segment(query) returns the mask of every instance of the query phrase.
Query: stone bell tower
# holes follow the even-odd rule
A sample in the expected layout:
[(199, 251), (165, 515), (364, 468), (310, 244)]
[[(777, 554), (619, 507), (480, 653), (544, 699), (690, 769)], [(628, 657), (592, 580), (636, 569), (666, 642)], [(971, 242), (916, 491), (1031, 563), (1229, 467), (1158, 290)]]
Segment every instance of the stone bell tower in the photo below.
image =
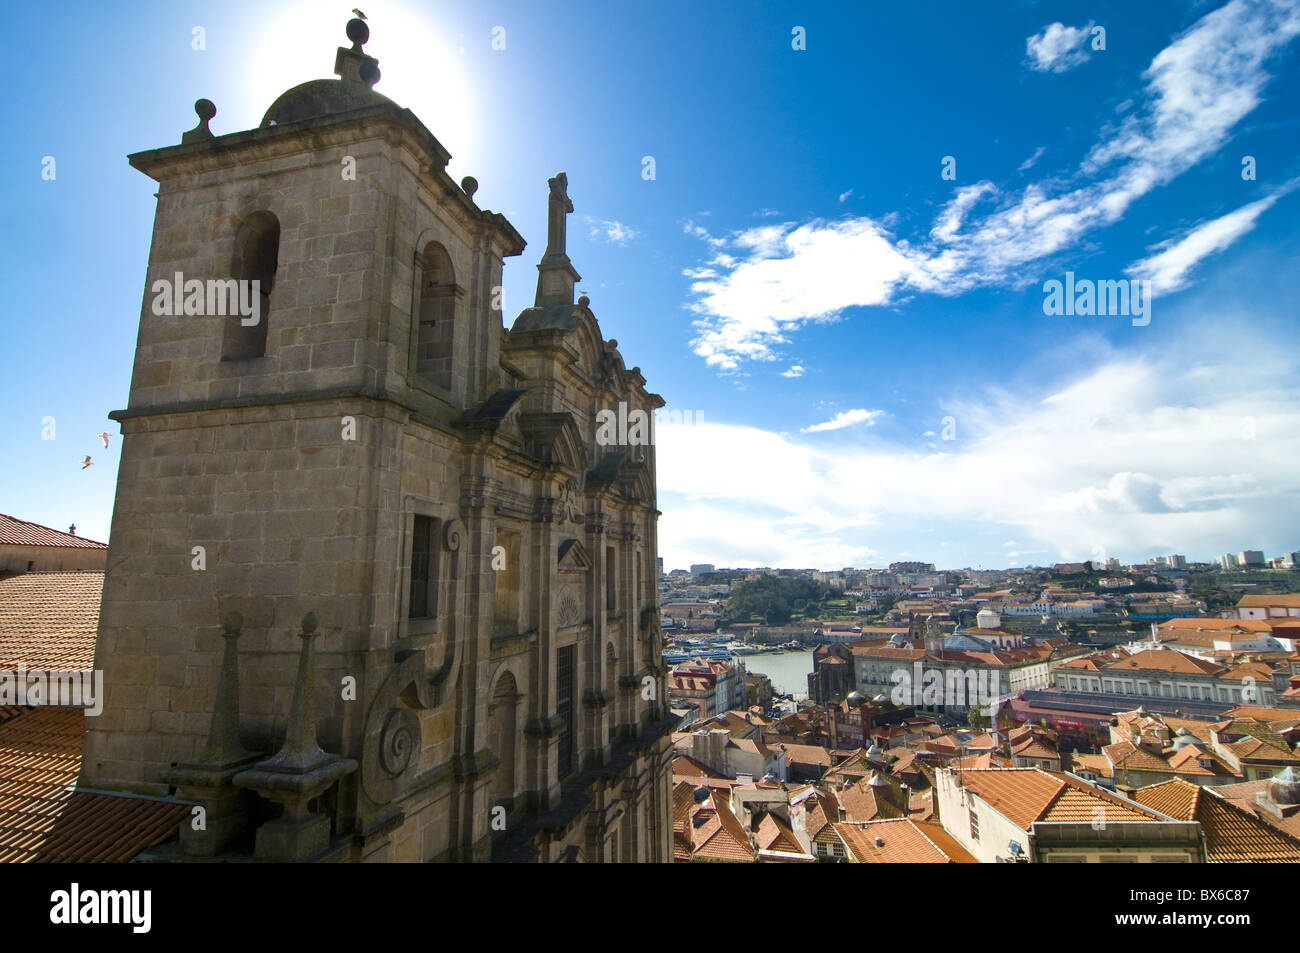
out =
[[(131, 155), (130, 165), (157, 182), (157, 207), (127, 408), (113, 412), (124, 438), (95, 655), (107, 689), (103, 714), (89, 721), (80, 785), (203, 804), (207, 829), (181, 831), (178, 855), (293, 860), (483, 860), (504, 851), (512, 859), (670, 859), (669, 741), (653, 603), (654, 461), (596, 451), (591, 422), (598, 408), (618, 399), (651, 412), (663, 402), (600, 336), (590, 308), (571, 299), (577, 275), (564, 249), (563, 217), (572, 208), (563, 174), (551, 180), (551, 246), (539, 267), (538, 300), (549, 308), (530, 333), (523, 316), (507, 337), (497, 305), (504, 259), (521, 254), (525, 242), (504, 217), (475, 203), (476, 180), (446, 174), (450, 154), (417, 117), (373, 89), (381, 76), (364, 21), (352, 20), (335, 58), (336, 79), (309, 81), (280, 95), (255, 129), (214, 134), (215, 105), (198, 101), (199, 122), (174, 145)], [(559, 834), (551, 827), (558, 804), (594, 804)]]

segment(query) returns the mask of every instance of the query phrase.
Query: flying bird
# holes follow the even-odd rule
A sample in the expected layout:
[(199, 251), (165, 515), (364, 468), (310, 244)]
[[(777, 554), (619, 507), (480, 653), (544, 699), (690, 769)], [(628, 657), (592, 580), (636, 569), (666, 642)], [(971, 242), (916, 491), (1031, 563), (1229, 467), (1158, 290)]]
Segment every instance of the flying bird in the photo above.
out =
[(354, 7), (351, 12), (352, 12), (359, 18), (363, 20), (367, 19), (366, 15), (360, 10)]
[(106, 432), (102, 432), (96, 435), (103, 441), (104, 448), (107, 449), (109, 444), (109, 434)]
[(82, 467), (83, 470), (88, 467), (92, 465), (92, 461), (90, 455), (83, 456)]

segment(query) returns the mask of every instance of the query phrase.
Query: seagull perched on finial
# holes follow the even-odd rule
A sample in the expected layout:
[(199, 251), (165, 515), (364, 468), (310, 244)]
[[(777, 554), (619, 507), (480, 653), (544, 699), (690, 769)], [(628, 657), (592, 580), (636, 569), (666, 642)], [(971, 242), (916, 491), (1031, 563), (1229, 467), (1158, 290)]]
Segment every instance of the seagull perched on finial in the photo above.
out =
[(82, 467), (83, 470), (87, 468), (92, 465), (91, 457), (89, 455), (83, 456)]
[(110, 435), (106, 432), (101, 432), (97, 435), (103, 442), (104, 448), (107, 449), (109, 444), (109, 437)]
[(367, 19), (366, 15), (362, 11), (357, 8), (353, 8), (351, 12), (352, 12), (359, 18), (363, 20)]

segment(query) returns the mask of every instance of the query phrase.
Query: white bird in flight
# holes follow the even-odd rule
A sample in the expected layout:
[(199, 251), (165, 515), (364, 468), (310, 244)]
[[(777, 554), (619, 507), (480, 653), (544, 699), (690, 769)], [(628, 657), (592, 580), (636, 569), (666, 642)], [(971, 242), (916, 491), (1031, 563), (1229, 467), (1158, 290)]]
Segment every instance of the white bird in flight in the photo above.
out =
[(101, 432), (97, 435), (103, 442), (104, 448), (107, 449), (109, 444), (109, 437), (110, 435), (106, 432)]
[(92, 465), (92, 461), (90, 455), (83, 456), (82, 467), (83, 470), (87, 468)]

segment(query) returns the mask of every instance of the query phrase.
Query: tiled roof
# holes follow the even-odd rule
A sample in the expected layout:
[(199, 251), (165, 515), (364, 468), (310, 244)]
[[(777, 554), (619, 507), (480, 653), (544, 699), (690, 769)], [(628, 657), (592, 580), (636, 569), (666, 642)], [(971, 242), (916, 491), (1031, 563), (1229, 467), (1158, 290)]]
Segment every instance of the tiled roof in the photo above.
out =
[(758, 846), (762, 850), (801, 854), (805, 853), (792, 830), (783, 822), (770, 813), (765, 813), (754, 835)]
[(1104, 668), (1108, 670), (1156, 670), (1179, 674), (1209, 674), (1218, 672), (1223, 667), (1216, 663), (1190, 656), (1172, 649), (1152, 649), (1135, 653), (1131, 657), (1112, 662)]
[(1237, 603), (1237, 608), (1262, 608), (1275, 607), (1300, 608), (1300, 594), (1292, 594), (1288, 595), (1243, 595)]
[(1069, 756), (1071, 761), (1071, 770), (1075, 772), (1089, 771), (1101, 777), (1109, 778), (1113, 777), (1112, 769), (1109, 761), (1102, 754), (1086, 754), (1074, 753)]
[(939, 825), (905, 819), (890, 819), (858, 824), (848, 822), (837, 824), (835, 828), (856, 860), (861, 863), (976, 863), (976, 859), (963, 848)]
[(1059, 752), (1036, 738), (1030, 738), (1012, 747), (1012, 754), (1017, 757), (1050, 760), (1059, 758)]
[(837, 795), (840, 807), (844, 808), (846, 820), (864, 822), (880, 819), (902, 818), (903, 812), (899, 806), (893, 802), (893, 792), (891, 788), (879, 790), (862, 780), (839, 791)]
[(825, 748), (820, 746), (785, 743), (781, 746), (790, 763), (808, 764), (823, 767), (829, 767), (831, 763), (831, 756)]
[(1300, 863), (1300, 840), (1272, 828), (1249, 811), (1243, 809), (1210, 788), (1190, 783), (1181, 779), (1173, 780), (1138, 789), (1134, 796), (1140, 802), (1179, 820), (1198, 820), (1205, 834), (1207, 855), (1209, 862), (1287, 862)]
[(0, 544), (9, 545), (47, 546), (77, 548), (107, 549), (107, 544), (87, 539), (41, 525), (0, 514)]
[(179, 822), (192, 813), (189, 805), (151, 799), (72, 791), (81, 763), (85, 714), (79, 709), (43, 707), (30, 709), (0, 725), (0, 862), (124, 862), (176, 833)]
[(0, 580), (0, 668), (13, 669), (22, 662), (29, 669), (53, 671), (85, 671), (93, 668), (95, 644), (104, 576), (104, 572), (46, 572), (21, 574)]
[(1102, 747), (1102, 752), (1114, 767), (1124, 771), (1170, 772), (1171, 768), (1168, 762), (1161, 756), (1125, 741)]
[(1036, 821), (1093, 821), (1097, 807), (1103, 808), (1106, 821), (1154, 821), (1158, 819), (1134, 809), (1118, 798), (1095, 788), (1067, 774), (1035, 768), (1003, 769), (962, 771), (960, 775), (963, 785), (1013, 823), (1025, 830)]
[(1157, 625), (1163, 640), (1166, 630), (1182, 630), (1211, 632), (1220, 630), (1241, 629), (1245, 631), (1266, 632), (1270, 630), (1267, 620), (1226, 619), (1211, 617), (1185, 617), (1168, 620)]
[(692, 857), (698, 857), (719, 860), (752, 861), (756, 853), (743, 826), (735, 816), (726, 797), (715, 790), (709, 800), (697, 806), (692, 817), (692, 825), (696, 815), (704, 814), (703, 822), (699, 827), (692, 826)]

